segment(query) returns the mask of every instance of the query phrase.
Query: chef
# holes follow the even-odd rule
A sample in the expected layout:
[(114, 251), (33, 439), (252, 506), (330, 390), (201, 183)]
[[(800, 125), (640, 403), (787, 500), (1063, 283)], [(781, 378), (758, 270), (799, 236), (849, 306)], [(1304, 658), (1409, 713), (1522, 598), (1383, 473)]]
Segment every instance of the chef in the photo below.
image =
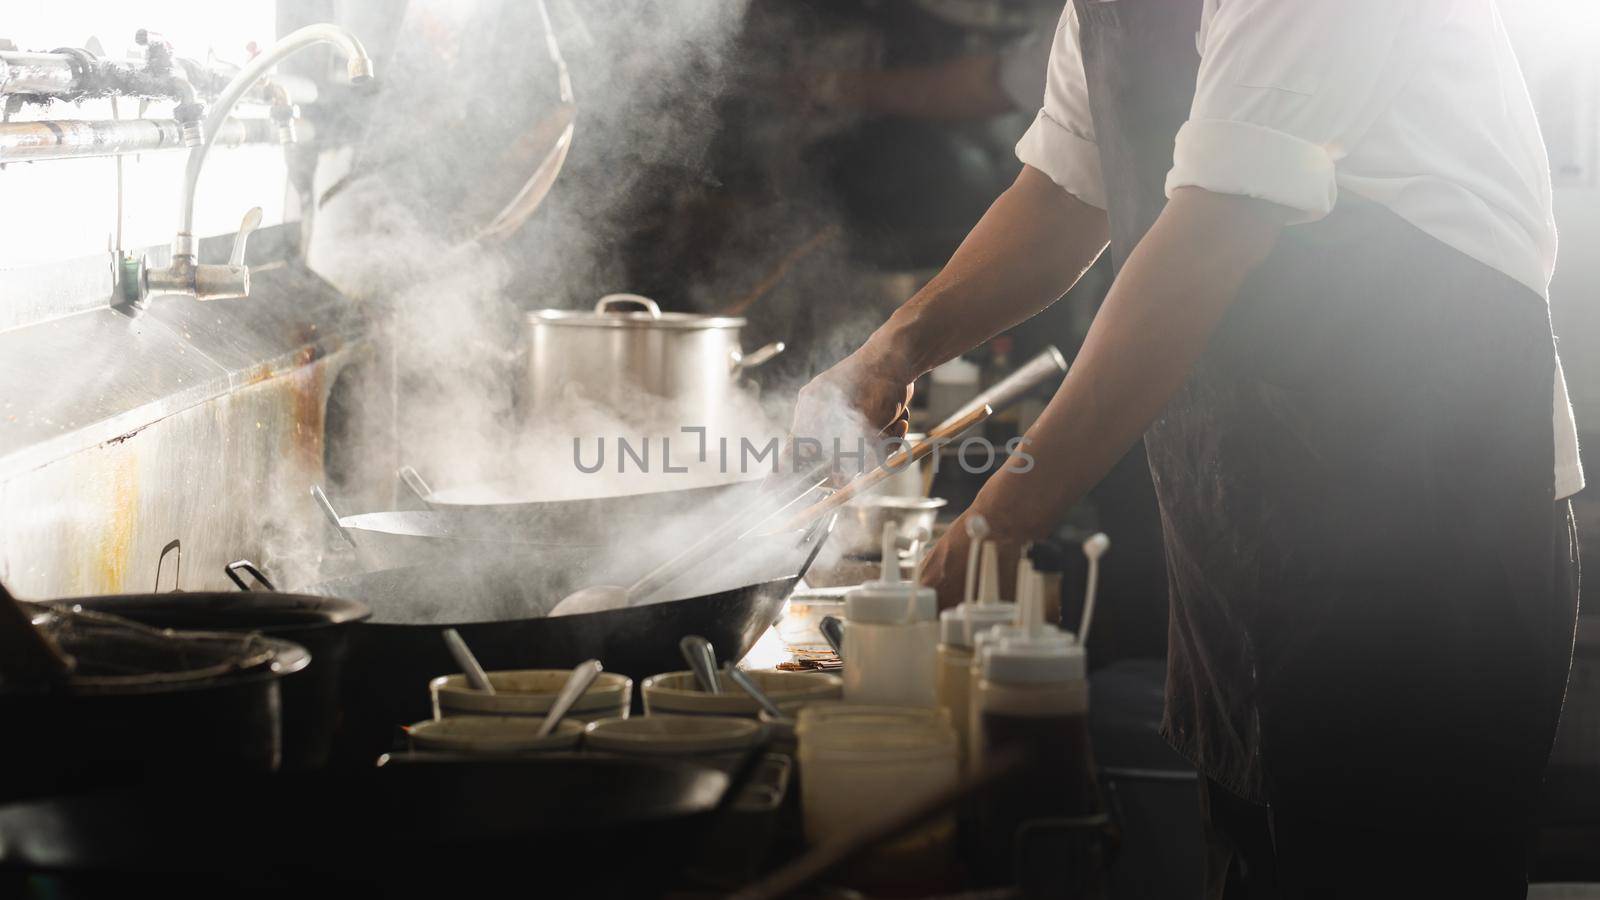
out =
[[(873, 428), (902, 416), (913, 379), (1054, 302), (1108, 246), (1118, 274), (1069, 375), (1028, 435), (1031, 463), (995, 473), (969, 510), (1014, 544), (1043, 534), (1142, 436), (1161, 508), (1170, 584), (1169, 668), (1163, 736), (1200, 770), (1210, 897), (1524, 897), (1527, 819), (1553, 739), (1570, 659), (1578, 600), (1575, 538), (1567, 498), (1583, 486), (1575, 433), (1545, 299), (1556, 253), (1548, 164), (1526, 88), (1493, 0), (1072, 0), (1055, 33), (1045, 105), (1016, 149), (1024, 167), (939, 274), (855, 352), (802, 390), (797, 430), (842, 396)], [(933, 553), (925, 578), (954, 602), (966, 553), (960, 521)]]

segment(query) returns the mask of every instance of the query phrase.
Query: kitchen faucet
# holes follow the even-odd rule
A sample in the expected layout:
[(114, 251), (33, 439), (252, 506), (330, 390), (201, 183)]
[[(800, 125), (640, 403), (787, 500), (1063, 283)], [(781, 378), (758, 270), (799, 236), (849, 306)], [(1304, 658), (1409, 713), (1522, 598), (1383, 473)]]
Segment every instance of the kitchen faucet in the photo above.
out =
[(250, 61), (222, 90), (203, 121), (201, 142), (190, 150), (180, 202), (180, 225), (172, 245), (172, 259), (166, 267), (149, 268), (144, 257), (125, 253), (117, 262), (115, 307), (134, 315), (146, 309), (151, 295), (180, 294), (203, 300), (244, 298), (250, 294), (250, 272), (244, 261), (247, 238), (261, 222), (262, 210), (255, 207), (245, 214), (226, 264), (200, 264), (197, 258), (197, 243), (193, 230), (196, 183), (210, 149), (236, 103), (279, 61), (306, 47), (327, 42), (338, 46), (348, 58), (347, 70), (350, 83), (359, 88), (372, 84), (373, 65), (361, 42), (340, 26), (319, 23), (296, 30)]

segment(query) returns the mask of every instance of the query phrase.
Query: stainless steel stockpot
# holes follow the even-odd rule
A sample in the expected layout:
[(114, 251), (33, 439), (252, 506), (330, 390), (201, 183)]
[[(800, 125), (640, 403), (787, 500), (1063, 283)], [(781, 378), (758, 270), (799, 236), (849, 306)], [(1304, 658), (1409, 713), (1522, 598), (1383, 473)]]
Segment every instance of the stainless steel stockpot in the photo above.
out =
[(715, 425), (730, 407), (741, 375), (783, 351), (783, 343), (773, 343), (745, 355), (739, 340), (744, 318), (662, 311), (652, 299), (632, 294), (611, 294), (600, 299), (592, 312), (548, 309), (527, 312), (525, 320), (527, 347), (522, 400), (525, 411), (534, 412), (554, 406), (569, 397), (625, 410), (637, 407), (641, 400), (667, 401), (688, 426)]

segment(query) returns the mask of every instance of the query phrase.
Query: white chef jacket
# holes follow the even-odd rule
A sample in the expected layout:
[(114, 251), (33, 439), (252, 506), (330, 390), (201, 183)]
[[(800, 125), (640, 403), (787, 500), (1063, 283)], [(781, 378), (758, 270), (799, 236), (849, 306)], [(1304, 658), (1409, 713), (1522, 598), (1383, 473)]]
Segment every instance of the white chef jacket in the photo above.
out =
[[(1548, 161), (1530, 97), (1494, 0), (1205, 0), (1196, 45), (1202, 58), (1190, 117), (1177, 134), (1166, 192), (1185, 186), (1264, 199), (1294, 210), (1294, 223), (1313, 222), (1329, 214), (1343, 190), (1379, 203), (1439, 241), (1514, 278), (1547, 299), (1557, 244)], [(1053, 40), (1044, 106), (1015, 149), (1019, 158), (1083, 201), (1105, 209), (1106, 201), (1073, 3), (1068, 2)], [(1556, 498), (1571, 496), (1585, 486), (1571, 405), (1558, 359), (1552, 403), (1555, 441), (1554, 480)]]

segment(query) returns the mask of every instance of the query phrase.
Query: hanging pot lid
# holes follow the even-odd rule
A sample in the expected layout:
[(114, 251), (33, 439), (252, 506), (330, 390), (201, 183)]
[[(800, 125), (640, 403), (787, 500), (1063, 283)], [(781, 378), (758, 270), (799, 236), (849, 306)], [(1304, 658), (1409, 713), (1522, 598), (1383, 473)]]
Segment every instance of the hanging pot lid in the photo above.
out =
[(625, 328), (659, 328), (688, 330), (722, 328), (742, 328), (746, 323), (745, 318), (676, 312), (663, 312), (654, 300), (637, 294), (620, 293), (603, 296), (596, 304), (593, 311), (548, 309), (536, 310), (528, 313), (529, 319), (545, 324), (567, 326)]

